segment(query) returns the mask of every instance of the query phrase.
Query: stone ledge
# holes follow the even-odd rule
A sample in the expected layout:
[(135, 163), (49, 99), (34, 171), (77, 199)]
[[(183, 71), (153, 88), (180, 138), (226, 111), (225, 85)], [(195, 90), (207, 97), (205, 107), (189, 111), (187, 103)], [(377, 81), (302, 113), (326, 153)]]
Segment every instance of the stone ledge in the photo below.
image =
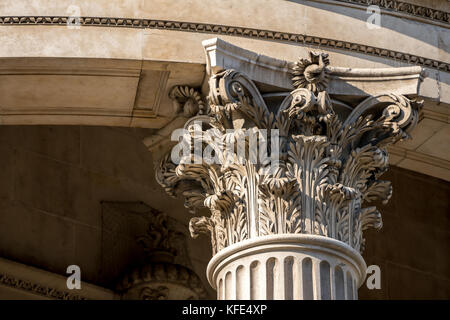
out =
[(3, 292), (7, 293), (13, 290), (15, 296), (19, 299), (41, 298), (45, 299), (70, 300), (88, 300), (92, 299), (99, 300), (111, 300), (118, 298), (112, 291), (89, 284), (82, 281), (80, 290), (69, 290), (66, 285), (67, 278), (53, 273), (15, 262), (0, 257), (0, 293)]
[[(259, 54), (239, 47), (218, 38), (202, 41), (204, 47), (207, 59), (207, 72), (214, 74), (227, 69), (236, 69), (245, 74), (253, 80), (268, 85), (287, 91), (293, 89), (291, 78), (290, 69), (294, 63)], [(381, 94), (386, 92), (386, 87), (390, 87), (390, 92), (398, 94), (409, 95), (414, 95), (418, 94), (420, 84), (424, 75), (424, 70), (418, 66), (410, 67), (371, 69), (365, 68), (351, 69), (353, 68), (331, 67), (328, 68), (331, 78), (328, 90), (330, 94), (343, 95), (367, 96)]]
[[(279, 41), (285, 43), (295, 43), (307, 45), (313, 45), (325, 48), (330, 48), (347, 51), (394, 60), (400, 62), (422, 66), (444, 71), (450, 72), (450, 64), (446, 62), (415, 55), (404, 52), (346, 41), (335, 39), (329, 39), (317, 36), (279, 31), (259, 29), (235, 26), (203, 23), (183, 21), (140, 19), (97, 17), (80, 17), (80, 25), (84, 27), (86, 26), (97, 27), (110, 27), (144, 29), (157, 29), (188, 32), (216, 34), (242, 37), (255, 38), (263, 40)], [(25, 16), (0, 16), (0, 26), (65, 26), (67, 23), (67, 17), (50, 16), (39, 16), (35, 17)]]

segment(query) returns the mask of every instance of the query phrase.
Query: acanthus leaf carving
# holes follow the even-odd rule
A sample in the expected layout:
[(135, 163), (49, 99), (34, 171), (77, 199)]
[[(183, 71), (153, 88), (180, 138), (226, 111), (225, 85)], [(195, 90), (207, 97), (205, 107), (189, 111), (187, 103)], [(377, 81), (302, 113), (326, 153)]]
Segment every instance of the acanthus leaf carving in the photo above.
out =
[[(396, 94), (386, 94), (368, 98), (355, 107), (345, 119), (334, 107), (333, 101), (325, 90), (328, 82), (328, 55), (312, 52), (309, 59), (302, 59), (296, 64), (292, 73), (295, 88), (275, 107), (269, 108), (257, 87), (249, 78), (237, 71), (229, 70), (211, 76), (208, 103), (208, 116), (196, 131), (190, 125), (186, 139), (198, 139), (203, 147), (209, 146), (216, 161), (204, 158), (193, 164), (191, 154), (175, 166), (167, 157), (161, 166), (159, 182), (172, 194), (183, 194), (187, 200), (186, 205), (191, 209), (205, 207), (211, 211), (211, 217), (193, 217), (190, 226), (191, 234), (195, 237), (202, 233), (211, 233), (214, 254), (231, 245), (247, 239), (273, 234), (299, 233), (320, 235), (333, 238), (346, 243), (357, 250), (363, 250), (364, 242), (362, 231), (370, 227), (381, 228), (381, 215), (375, 207), (364, 207), (364, 204), (377, 200), (388, 201), (392, 192), (391, 182), (378, 180), (388, 168), (388, 155), (385, 147), (399, 140), (409, 138), (409, 133), (417, 123), (421, 103)], [(278, 134), (275, 140), (266, 137), (266, 133), (274, 134), (276, 130)], [(251, 147), (252, 141), (256, 136), (259, 143), (256, 149)], [(237, 151), (241, 147), (245, 149), (244, 156)], [(265, 153), (266, 157), (258, 157), (259, 152)]]

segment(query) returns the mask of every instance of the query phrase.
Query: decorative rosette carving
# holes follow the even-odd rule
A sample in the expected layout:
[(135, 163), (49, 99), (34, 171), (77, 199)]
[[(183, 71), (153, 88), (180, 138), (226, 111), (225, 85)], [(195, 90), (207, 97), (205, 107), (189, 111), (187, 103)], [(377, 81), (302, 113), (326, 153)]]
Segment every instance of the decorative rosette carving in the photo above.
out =
[(327, 53), (310, 52), (310, 58), (308, 59), (300, 58), (295, 64), (292, 70), (293, 75), (292, 80), (294, 88), (305, 88), (315, 93), (317, 93), (325, 90), (328, 84), (329, 80), (329, 71), (326, 69), (330, 62)]

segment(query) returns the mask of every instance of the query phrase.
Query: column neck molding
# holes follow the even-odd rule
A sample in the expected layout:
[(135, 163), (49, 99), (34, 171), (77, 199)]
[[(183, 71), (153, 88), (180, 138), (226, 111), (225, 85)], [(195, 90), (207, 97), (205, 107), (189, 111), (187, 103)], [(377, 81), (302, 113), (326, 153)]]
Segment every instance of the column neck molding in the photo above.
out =
[(285, 234), (286, 235), (271, 235), (254, 239), (244, 240), (238, 246), (234, 246), (224, 249), (220, 254), (213, 257), (209, 262), (207, 274), (210, 284), (214, 287), (216, 282), (215, 275), (222, 270), (217, 267), (221, 264), (226, 264), (238, 258), (229, 258), (237, 253), (241, 256), (248, 256), (254, 253), (253, 248), (258, 248), (258, 252), (268, 252), (272, 247), (277, 247), (282, 244), (282, 250), (288, 250), (294, 248), (300, 248), (306, 250), (316, 250), (324, 254), (330, 254), (345, 260), (347, 264), (351, 264), (358, 272), (358, 287), (362, 284), (361, 282), (365, 277), (364, 273), (367, 267), (365, 262), (359, 253), (347, 245), (337, 240), (321, 236)]
[(224, 250), (212, 258), (207, 269), (207, 276), (210, 283), (217, 291), (219, 299), (279, 299), (283, 300), (300, 299), (356, 299), (358, 289), (365, 279), (366, 265), (360, 254), (344, 243), (325, 237), (310, 235), (297, 234), (293, 235), (283, 235), (267, 236), (242, 242)]

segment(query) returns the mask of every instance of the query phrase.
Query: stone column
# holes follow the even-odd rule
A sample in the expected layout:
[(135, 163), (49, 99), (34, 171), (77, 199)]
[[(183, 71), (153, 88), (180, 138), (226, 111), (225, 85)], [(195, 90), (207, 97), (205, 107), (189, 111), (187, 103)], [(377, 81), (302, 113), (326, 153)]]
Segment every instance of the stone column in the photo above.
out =
[(327, 54), (311, 53), (309, 59), (300, 59), (292, 69), (294, 91), (263, 97), (256, 84), (243, 74), (233, 70), (228, 70), (212, 75), (209, 82), (210, 92), (206, 101), (198, 103), (198, 94), (186, 88), (174, 88), (171, 94), (180, 113), (185, 109), (195, 115), (186, 123), (182, 143), (160, 163), (157, 169), (157, 180), (173, 196), (183, 196), (186, 200), (186, 207), (193, 211), (202, 207), (208, 208), (212, 215), (192, 218), (190, 224), (191, 235), (196, 238), (201, 232), (210, 234), (214, 255), (207, 268), (208, 281), (217, 291), (218, 299), (357, 299), (357, 290), (365, 279), (366, 265), (360, 253), (364, 248), (363, 231), (369, 227), (382, 228), (381, 216), (377, 208), (368, 204), (377, 199), (388, 201), (392, 190), (390, 182), (377, 179), (389, 168), (386, 145), (408, 137), (408, 133), (417, 123), (420, 104), (403, 96), (389, 93), (368, 98), (355, 106), (331, 98), (326, 91), (330, 71)]
[(243, 241), (227, 248), (215, 255), (209, 264), (207, 274), (210, 282), (217, 291), (218, 299), (246, 299), (256, 300), (277, 299), (281, 300), (326, 299), (357, 299), (357, 290), (364, 278), (366, 266), (360, 254), (344, 243), (333, 239), (321, 236), (300, 234), (287, 234), (285, 235), (271, 235)]

